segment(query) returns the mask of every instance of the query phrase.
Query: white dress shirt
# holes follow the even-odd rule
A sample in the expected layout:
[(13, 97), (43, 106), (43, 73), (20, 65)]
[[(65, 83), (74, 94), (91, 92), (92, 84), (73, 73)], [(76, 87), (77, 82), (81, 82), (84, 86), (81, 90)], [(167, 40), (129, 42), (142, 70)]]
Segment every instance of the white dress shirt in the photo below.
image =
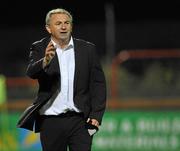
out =
[(53, 41), (52, 41), (54, 46), (56, 47), (56, 53), (57, 53), (60, 70), (61, 78), (61, 90), (54, 101), (48, 101), (40, 110), (40, 114), (47, 115), (56, 115), (67, 112), (68, 111), (73, 111), (80, 112), (76, 106), (74, 105), (73, 96), (73, 91), (74, 77), (75, 67), (75, 63), (74, 46), (72, 36), (67, 47), (63, 49), (62, 49)]

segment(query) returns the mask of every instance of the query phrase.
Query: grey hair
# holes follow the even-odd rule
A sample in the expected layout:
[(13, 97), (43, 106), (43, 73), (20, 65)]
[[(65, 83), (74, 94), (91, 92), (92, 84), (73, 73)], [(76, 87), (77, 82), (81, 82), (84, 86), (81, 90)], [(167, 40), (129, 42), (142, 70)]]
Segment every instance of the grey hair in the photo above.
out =
[(71, 24), (72, 24), (73, 20), (73, 18), (71, 14), (71, 13), (66, 10), (61, 8), (56, 8), (58, 9), (54, 9), (52, 10), (47, 13), (45, 21), (46, 25), (49, 25), (50, 19), (53, 13), (54, 14), (65, 14), (69, 16)]

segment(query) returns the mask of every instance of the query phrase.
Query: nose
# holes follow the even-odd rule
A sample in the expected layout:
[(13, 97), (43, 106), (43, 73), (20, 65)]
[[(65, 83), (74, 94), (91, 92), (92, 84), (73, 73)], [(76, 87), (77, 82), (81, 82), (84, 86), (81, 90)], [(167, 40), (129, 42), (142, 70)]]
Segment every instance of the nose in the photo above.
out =
[(66, 25), (64, 24), (62, 24), (61, 28), (64, 29), (66, 29)]

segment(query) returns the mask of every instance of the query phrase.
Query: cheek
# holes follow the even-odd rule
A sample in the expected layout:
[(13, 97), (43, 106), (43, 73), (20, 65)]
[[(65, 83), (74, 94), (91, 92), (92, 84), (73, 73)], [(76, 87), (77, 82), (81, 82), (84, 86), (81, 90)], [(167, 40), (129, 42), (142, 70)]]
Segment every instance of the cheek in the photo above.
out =
[(72, 32), (72, 26), (68, 27), (70, 29), (68, 30)]
[(70, 29), (70, 32), (72, 32), (72, 26)]

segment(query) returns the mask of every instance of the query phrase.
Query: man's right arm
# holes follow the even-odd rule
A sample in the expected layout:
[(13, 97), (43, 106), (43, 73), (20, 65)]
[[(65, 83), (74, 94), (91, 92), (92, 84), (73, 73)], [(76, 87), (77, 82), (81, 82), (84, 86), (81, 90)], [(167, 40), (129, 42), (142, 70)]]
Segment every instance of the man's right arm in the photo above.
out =
[(42, 75), (43, 74), (48, 74), (44, 71), (46, 71), (46, 69), (49, 65), (52, 59), (54, 58), (55, 54), (55, 49), (56, 49), (53, 45), (51, 41), (50, 41), (45, 50), (45, 54), (42, 55), (42, 52), (39, 51), (43, 51), (39, 48), (37, 48), (37, 46), (33, 44), (32, 45), (30, 49), (29, 62), (27, 70), (27, 75), (32, 78), (35, 79)]
[(43, 59), (43, 67), (44, 69), (48, 66), (55, 55), (55, 49), (56, 49), (53, 44), (52, 41), (50, 41), (46, 48), (45, 53), (45, 57)]

